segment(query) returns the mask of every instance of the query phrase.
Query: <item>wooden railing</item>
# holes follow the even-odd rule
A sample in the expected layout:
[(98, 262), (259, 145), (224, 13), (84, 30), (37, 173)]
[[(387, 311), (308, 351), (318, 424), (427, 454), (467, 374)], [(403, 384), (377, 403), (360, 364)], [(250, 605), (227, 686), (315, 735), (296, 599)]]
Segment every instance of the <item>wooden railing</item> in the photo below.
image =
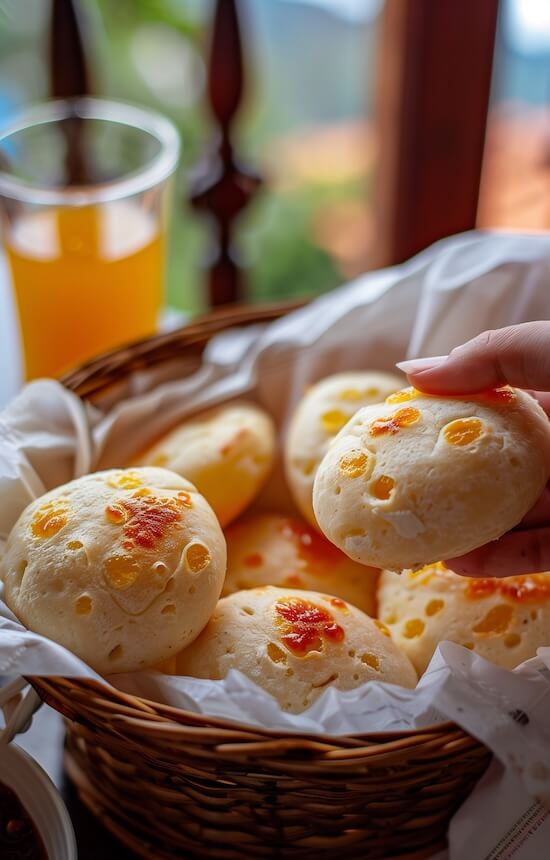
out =
[(214, 123), (213, 148), (200, 167), (192, 198), (195, 208), (209, 214), (212, 220), (215, 246), (210, 260), (208, 276), (209, 299), (212, 306), (236, 302), (243, 297), (242, 273), (237, 264), (233, 250), (235, 221), (260, 186), (260, 178), (243, 167), (235, 156), (232, 140), (232, 128), (243, 97), (245, 80), (242, 44), (236, 0), (217, 0), (213, 19), (208, 72), (208, 104)]

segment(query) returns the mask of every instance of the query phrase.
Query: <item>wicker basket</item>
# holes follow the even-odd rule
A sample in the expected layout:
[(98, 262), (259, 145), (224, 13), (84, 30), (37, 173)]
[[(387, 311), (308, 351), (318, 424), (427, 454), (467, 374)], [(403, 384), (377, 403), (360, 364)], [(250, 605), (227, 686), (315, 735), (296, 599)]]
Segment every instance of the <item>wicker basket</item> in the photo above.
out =
[[(238, 860), (242, 858), (391, 858), (426, 859), (443, 845), (449, 818), (487, 766), (491, 755), (483, 745), (450, 722), (419, 731), (337, 737), (287, 734), (238, 725), (218, 718), (208, 718), (134, 697), (83, 680), (54, 678), (31, 681), (43, 699), (68, 719), (66, 767), (83, 800), (109, 830), (138, 855), (156, 860), (190, 857)], [(212, 335), (228, 327), (276, 319), (292, 306), (238, 308), (211, 314), (178, 331), (113, 352), (76, 370), (62, 381), (82, 397), (92, 400), (122, 385), (132, 372), (154, 365), (180, 363), (189, 371)]]

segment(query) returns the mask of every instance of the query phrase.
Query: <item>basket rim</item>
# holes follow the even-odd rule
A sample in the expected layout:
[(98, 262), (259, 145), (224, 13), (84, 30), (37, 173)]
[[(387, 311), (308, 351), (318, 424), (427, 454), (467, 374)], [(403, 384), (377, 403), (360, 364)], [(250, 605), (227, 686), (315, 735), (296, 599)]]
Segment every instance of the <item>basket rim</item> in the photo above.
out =
[[(60, 676), (28, 676), (26, 679), (46, 702), (59, 711), (57, 700), (52, 697), (51, 687), (67, 688), (70, 684), (82, 688), (116, 704), (136, 709), (142, 718), (147, 715), (161, 718), (176, 725), (180, 725), (184, 722), (198, 723), (202, 726), (229, 732), (241, 731), (267, 739), (305, 740), (332, 744), (349, 741), (373, 743), (379, 745), (393, 744), (400, 739), (409, 741), (417, 737), (422, 739), (452, 732), (458, 732), (473, 737), (454, 722), (449, 720), (419, 728), (410, 729), (332, 734), (327, 732), (310, 732), (306, 730), (282, 729), (273, 729), (218, 716), (211, 716), (157, 702), (147, 698), (126, 693), (117, 688), (90, 678), (67, 678)], [(177, 715), (181, 715), (182, 719), (178, 720)]]
[(136, 371), (150, 368), (167, 360), (180, 357), (184, 349), (195, 355), (202, 353), (205, 345), (212, 336), (233, 326), (244, 326), (272, 322), (285, 314), (299, 309), (305, 305), (306, 301), (298, 299), (284, 302), (272, 302), (253, 305), (237, 306), (227, 305), (197, 316), (173, 330), (138, 339), (101, 353), (64, 373), (58, 380), (64, 387), (84, 400), (88, 400)]

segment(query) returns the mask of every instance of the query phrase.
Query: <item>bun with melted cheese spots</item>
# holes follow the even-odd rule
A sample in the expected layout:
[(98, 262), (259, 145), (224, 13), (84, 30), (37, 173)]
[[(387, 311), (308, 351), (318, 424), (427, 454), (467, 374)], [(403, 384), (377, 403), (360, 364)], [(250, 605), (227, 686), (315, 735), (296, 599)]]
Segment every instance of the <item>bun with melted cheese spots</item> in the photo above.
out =
[(317, 469), (333, 438), (358, 410), (367, 405), (379, 402), (402, 386), (402, 380), (397, 375), (371, 371), (357, 371), (336, 374), (323, 379), (309, 389), (299, 404), (290, 424), (285, 447), (285, 468), (287, 481), (297, 507), (308, 522), (317, 527), (312, 504), (313, 483)]
[(6, 603), (26, 627), (58, 642), (103, 674), (143, 669), (171, 656), (193, 640), (207, 623), (221, 592), (226, 566), (225, 539), (212, 509), (191, 483), (160, 467), (128, 470), (111, 470), (88, 475), (63, 485), (32, 502), (22, 513), (9, 536), (2, 564)]
[(137, 465), (161, 466), (171, 470), (193, 483), (211, 505), (223, 527), (238, 516), (250, 503), (257, 494), (266, 480), (272, 467), (275, 453), (275, 430), (271, 418), (261, 409), (249, 403), (235, 403), (210, 409), (176, 427), (135, 460)]
[(387, 571), (382, 573), (379, 591), (380, 618), (390, 629), (394, 640), (405, 654), (410, 658), (419, 674), (425, 671), (439, 642), (446, 640), (463, 645), (503, 668), (512, 669), (525, 660), (536, 655), (537, 647), (550, 645), (550, 574), (546, 573), (502, 578), (473, 579), (457, 575), (441, 563), (424, 567), (417, 572), (405, 571), (401, 575)]
[(318, 469), (314, 489), (314, 510), (323, 533), (352, 559), (365, 564), (395, 570), (411, 568), (463, 554), (497, 538), (519, 523), (541, 493), (550, 475), (550, 424), (539, 404), (526, 392), (504, 388), (474, 396), (446, 398), (424, 395), (411, 388), (387, 398), (385, 403), (361, 409), (338, 435)]
[(246, 517), (231, 525), (226, 532), (228, 559), (227, 573), (222, 594), (224, 596), (240, 590), (269, 585), (325, 592), (347, 600), (369, 615), (374, 615), (376, 611), (375, 596), (379, 571), (353, 562), (314, 529), (303, 521), (277, 514), (261, 513)]
[(196, 641), (177, 656), (177, 674), (221, 680), (232, 669), (237, 669), (277, 699), (282, 709), (297, 714), (307, 708), (330, 686), (343, 690), (353, 689), (368, 681), (379, 680), (414, 688), (416, 675), (411, 663), (398, 649), (380, 623), (340, 599), (315, 592), (266, 587), (237, 592), (220, 600), (211, 620)]

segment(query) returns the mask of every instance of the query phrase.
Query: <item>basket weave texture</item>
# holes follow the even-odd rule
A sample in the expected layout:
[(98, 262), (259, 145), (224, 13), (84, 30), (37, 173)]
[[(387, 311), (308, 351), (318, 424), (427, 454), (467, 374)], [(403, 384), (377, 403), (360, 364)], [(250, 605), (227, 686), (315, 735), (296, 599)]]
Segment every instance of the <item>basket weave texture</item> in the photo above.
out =
[[(333, 858), (425, 860), (443, 845), (449, 818), (487, 767), (491, 755), (485, 747), (453, 723), (439, 724), (422, 730), (349, 736), (297, 735), (251, 727), (188, 712), (131, 696), (82, 679), (34, 678), (30, 680), (43, 699), (68, 719), (66, 767), (83, 801), (115, 836), (141, 857), (157, 860), (180, 858), (214, 858), (220, 860), (275, 858)], [(118, 350), (85, 365), (64, 378), (65, 385), (81, 397), (94, 400), (119, 385), (134, 371), (199, 356), (212, 335), (228, 327), (274, 320), (293, 306), (241, 308), (213, 313), (180, 330)]]

